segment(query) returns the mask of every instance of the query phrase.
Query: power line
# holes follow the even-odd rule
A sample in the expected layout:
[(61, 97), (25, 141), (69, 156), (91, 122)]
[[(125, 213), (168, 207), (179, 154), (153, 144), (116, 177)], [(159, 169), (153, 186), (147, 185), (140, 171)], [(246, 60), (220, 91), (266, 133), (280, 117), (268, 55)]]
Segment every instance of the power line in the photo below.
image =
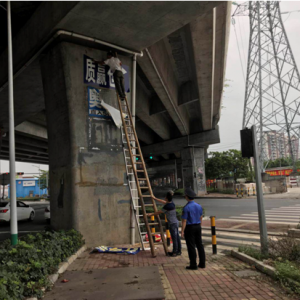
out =
[(239, 19), (238, 17), (238, 22), (240, 34), (241, 41), (242, 43), (242, 47), (243, 51), (244, 61), (247, 62), (246, 58), (245, 49), (242, 36), (242, 32)]
[(239, 54), (240, 62), (242, 70), (243, 78), (244, 78), (244, 82), (246, 82), (244, 70), (243, 66), (242, 61), (240, 50), (238, 39), (235, 26), (235, 22), (234, 18), (232, 18), (232, 22), (234, 29), (236, 39), (237, 43), (238, 50)]

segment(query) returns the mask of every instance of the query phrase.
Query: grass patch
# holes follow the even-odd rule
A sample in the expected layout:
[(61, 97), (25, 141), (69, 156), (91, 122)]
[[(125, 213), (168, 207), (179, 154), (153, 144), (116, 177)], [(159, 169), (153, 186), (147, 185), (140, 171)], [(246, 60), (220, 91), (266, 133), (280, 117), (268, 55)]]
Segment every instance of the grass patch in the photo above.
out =
[(240, 246), (238, 250), (241, 252), (254, 258), (261, 261), (265, 259), (268, 259), (268, 256), (262, 254), (260, 250), (257, 249), (247, 245), (243, 246)]
[(29, 297), (36, 297), (41, 298), (43, 293), (40, 289), (49, 287), (48, 276), (57, 271), (59, 263), (65, 260), (76, 252), (84, 243), (81, 234), (74, 230), (62, 231), (56, 232), (52, 231), (48, 231), (35, 234), (29, 234), (21, 238), (17, 246), (11, 246), (10, 240), (4, 241), (0, 246), (0, 299), (5, 299), (9, 300), (22, 299)]

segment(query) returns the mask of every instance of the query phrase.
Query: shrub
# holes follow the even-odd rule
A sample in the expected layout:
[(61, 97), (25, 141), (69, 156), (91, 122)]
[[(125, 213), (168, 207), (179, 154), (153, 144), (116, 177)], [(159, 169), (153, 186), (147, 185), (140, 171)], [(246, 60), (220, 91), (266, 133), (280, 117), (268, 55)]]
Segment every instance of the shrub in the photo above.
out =
[(275, 240), (269, 239), (269, 252), (271, 257), (275, 259), (279, 257), (283, 259), (283, 260), (287, 260), (295, 262), (299, 264), (300, 264), (300, 241), (296, 239), (288, 237), (286, 237), (279, 239)]
[(48, 231), (35, 234), (30, 234), (21, 238), (20, 242), (15, 246), (11, 246), (8, 239), (0, 245), (0, 299), (14, 300), (32, 296), (41, 297), (42, 293), (41, 288), (45, 287), (47, 288), (49, 284), (48, 280), (48, 276), (56, 271), (60, 263), (73, 254), (84, 244), (81, 234), (74, 230), (68, 231)]
[(180, 189), (178, 189), (174, 191), (174, 195), (178, 195), (183, 196), (184, 194), (184, 189), (182, 188)]

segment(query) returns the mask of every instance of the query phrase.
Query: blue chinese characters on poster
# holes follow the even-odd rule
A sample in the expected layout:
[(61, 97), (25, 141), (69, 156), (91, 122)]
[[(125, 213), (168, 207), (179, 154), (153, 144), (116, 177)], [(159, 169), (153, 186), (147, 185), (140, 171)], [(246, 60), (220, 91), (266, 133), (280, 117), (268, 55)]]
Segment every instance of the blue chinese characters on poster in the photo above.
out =
[(94, 117), (102, 118), (107, 119), (111, 119), (110, 115), (107, 112), (101, 105), (101, 99), (100, 90), (96, 88), (90, 87), (88, 87), (88, 104), (89, 116)]
[[(115, 89), (115, 84), (113, 79), (113, 75), (109, 67), (105, 65), (103, 66), (97, 63), (91, 58), (85, 55), (84, 56), (84, 83), (98, 87), (110, 89)], [(127, 93), (130, 92), (129, 68), (127, 65), (122, 65), (122, 71), (124, 75), (125, 90)]]

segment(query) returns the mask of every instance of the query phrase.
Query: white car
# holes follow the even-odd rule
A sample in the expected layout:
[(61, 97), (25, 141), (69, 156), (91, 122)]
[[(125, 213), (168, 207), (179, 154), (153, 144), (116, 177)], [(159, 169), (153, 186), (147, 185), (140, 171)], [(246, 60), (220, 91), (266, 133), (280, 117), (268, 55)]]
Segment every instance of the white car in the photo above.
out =
[[(26, 220), (33, 221), (35, 216), (35, 212), (33, 208), (20, 201), (17, 201), (17, 219), (18, 221), (22, 220)], [(10, 203), (8, 202), (0, 202), (0, 222), (3, 221), (9, 222), (10, 220)]]
[(50, 223), (50, 206), (47, 206), (45, 209), (45, 211), (44, 216), (47, 222)]

